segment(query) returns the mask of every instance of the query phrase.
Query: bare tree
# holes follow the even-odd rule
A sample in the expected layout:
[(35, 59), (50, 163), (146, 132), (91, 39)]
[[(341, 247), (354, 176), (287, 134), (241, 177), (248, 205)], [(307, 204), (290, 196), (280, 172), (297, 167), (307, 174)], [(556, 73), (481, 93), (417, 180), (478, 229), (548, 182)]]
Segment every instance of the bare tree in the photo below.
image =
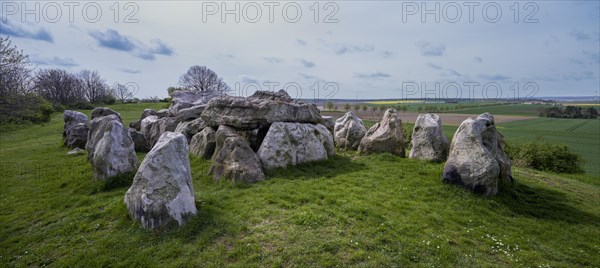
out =
[(5, 38), (0, 35), (0, 98), (4, 98), (9, 94), (18, 94), (30, 91), (31, 87), (31, 79), (28, 55), (24, 54), (22, 50), (18, 50), (16, 46), (13, 46), (8, 36)]
[(81, 81), (74, 75), (67, 72), (61, 69), (47, 69), (38, 71), (35, 76), (35, 91), (42, 96), (51, 102), (66, 105), (70, 105), (82, 102), (86, 102), (85, 93), (81, 85)]
[(229, 86), (213, 71), (205, 66), (193, 65), (195, 66), (190, 67), (186, 73), (181, 76), (179, 81), (180, 85), (184, 87), (189, 90), (204, 92), (208, 92), (212, 91), (217, 92), (226, 93), (231, 90)]
[(129, 101), (133, 96), (133, 92), (131, 92), (127, 86), (119, 83), (116, 83), (113, 87), (112, 91), (116, 97), (121, 103), (125, 103)]
[(80, 79), (82, 90), (83, 90), (88, 101), (92, 103), (99, 103), (104, 101), (109, 93), (108, 86), (104, 80), (100, 76), (97, 71), (83, 70), (76, 76)]

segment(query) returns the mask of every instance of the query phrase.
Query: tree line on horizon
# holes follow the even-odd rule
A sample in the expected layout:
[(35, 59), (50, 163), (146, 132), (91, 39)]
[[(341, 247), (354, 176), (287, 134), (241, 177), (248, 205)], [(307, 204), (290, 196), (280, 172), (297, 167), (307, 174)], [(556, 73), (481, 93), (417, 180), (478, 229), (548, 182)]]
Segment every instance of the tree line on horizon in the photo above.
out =
[(599, 117), (598, 111), (593, 107), (566, 106), (564, 107), (555, 106), (547, 108), (538, 108), (538, 115), (541, 117), (563, 118), (582, 119), (595, 119)]
[[(65, 70), (56, 68), (35, 70), (29, 60), (29, 56), (12, 44), (8, 37), (0, 37), (0, 124), (32, 122), (36, 123), (47, 122), (53, 112), (61, 112), (66, 109), (92, 109), (97, 106), (131, 102), (157, 102), (161, 100), (157, 97), (149, 98), (141, 100), (134, 97), (135, 91), (130, 89), (128, 85), (116, 83), (112, 86), (108, 85), (105, 79), (95, 70), (82, 70), (76, 73), (71, 73)], [(205, 66), (193, 65), (186, 73), (181, 76), (177, 90), (204, 91), (216, 91), (226, 93), (231, 89), (216, 73)], [(161, 101), (169, 101), (168, 97)]]

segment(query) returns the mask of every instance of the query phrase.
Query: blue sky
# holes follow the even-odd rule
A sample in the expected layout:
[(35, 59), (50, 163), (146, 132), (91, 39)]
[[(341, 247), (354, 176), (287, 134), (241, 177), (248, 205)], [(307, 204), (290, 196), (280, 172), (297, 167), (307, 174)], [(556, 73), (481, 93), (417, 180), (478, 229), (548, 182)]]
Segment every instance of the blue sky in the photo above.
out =
[(192, 65), (205, 65), (217, 72), (235, 91), (231, 94), (246, 95), (259, 88), (264, 90), (285, 88), (293, 97), (310, 98), (360, 98), (469, 97), (580, 96), (599, 95), (600, 59), (600, 8), (597, 1), (505, 2), (396, 2), (392, 1), (296, 2), (204, 2), (181, 1), (103, 2), (18, 2), (2, 1), (0, 34), (11, 36), (14, 44), (25, 51), (38, 69), (61, 68), (74, 72), (84, 69), (98, 70), (109, 84), (120, 83), (136, 84), (136, 97), (166, 96), (166, 87), (177, 85), (180, 76)]

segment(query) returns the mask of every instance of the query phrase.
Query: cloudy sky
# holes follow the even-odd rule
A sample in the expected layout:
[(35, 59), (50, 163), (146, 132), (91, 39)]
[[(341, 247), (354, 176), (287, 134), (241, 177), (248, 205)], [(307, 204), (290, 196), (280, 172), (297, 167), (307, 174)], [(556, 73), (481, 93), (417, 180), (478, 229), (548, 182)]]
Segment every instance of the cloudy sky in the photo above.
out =
[(18, 2), (2, 1), (0, 34), (11, 36), (13, 43), (26, 52), (38, 69), (61, 68), (74, 72), (84, 69), (98, 70), (109, 84), (124, 83), (137, 87), (135, 97), (166, 96), (166, 88), (177, 85), (180, 76), (192, 65), (205, 65), (219, 74), (234, 90), (233, 94), (248, 95), (258, 88), (265, 90), (285, 88), (294, 98), (370, 98), (467, 97), (584, 96), (599, 96), (600, 48), (600, 8), (597, 1), (505, 2), (396, 2), (392, 1), (296, 2), (194, 2), (190, 1), (96, 2)]

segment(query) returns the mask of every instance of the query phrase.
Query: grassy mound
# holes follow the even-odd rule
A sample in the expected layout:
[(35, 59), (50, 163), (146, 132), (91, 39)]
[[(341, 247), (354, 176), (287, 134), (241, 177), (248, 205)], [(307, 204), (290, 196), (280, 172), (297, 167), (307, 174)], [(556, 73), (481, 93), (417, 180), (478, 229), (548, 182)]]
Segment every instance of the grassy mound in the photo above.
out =
[[(485, 198), (440, 182), (443, 165), (395, 157), (388, 154), (365, 156), (342, 152), (328, 161), (269, 172), (267, 181), (251, 185), (238, 185), (227, 182), (215, 182), (206, 174), (211, 162), (192, 156), (191, 161), (198, 214), (189, 224), (175, 230), (147, 231), (129, 218), (123, 199), (127, 186), (124, 179), (108, 185), (91, 179), (91, 166), (84, 156), (66, 156), (68, 149), (61, 147), (62, 115), (54, 115), (50, 123), (0, 132), (0, 173), (2, 180), (0, 190), (0, 266), (39, 266), (51, 264), (58, 266), (240, 266), (412, 266), (419, 264), (432, 266), (600, 266), (598, 238), (600, 234), (599, 185), (557, 175), (519, 168), (514, 169), (515, 185), (502, 185), (498, 197)], [(146, 105), (115, 106), (126, 122), (136, 119)]]

